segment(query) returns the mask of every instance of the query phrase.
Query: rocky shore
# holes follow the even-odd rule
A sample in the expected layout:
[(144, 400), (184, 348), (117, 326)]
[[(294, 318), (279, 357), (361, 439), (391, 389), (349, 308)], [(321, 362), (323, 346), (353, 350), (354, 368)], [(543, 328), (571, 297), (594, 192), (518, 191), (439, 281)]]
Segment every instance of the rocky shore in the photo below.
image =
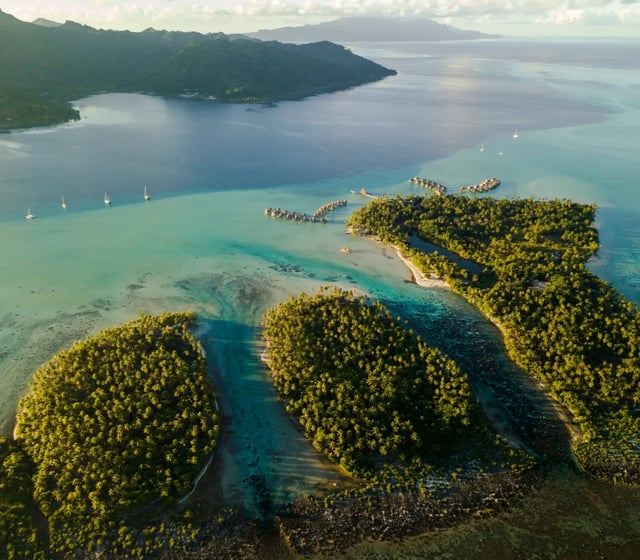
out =
[(329, 505), (315, 498), (299, 498), (282, 514), (277, 517), (280, 534), (293, 553), (306, 555), (316, 553), (333, 554), (366, 540), (394, 540), (435, 530), (451, 527), (474, 518), (493, 516), (513, 506), (538, 487), (543, 477), (541, 471), (532, 471), (519, 475), (507, 471), (489, 474), (479, 473), (461, 480), (450, 480), (445, 484), (429, 490), (422, 489), (403, 492), (381, 492), (337, 499)]
[(491, 517), (517, 505), (521, 500), (539, 487), (544, 478), (542, 469), (532, 469), (519, 474), (507, 470), (491, 473), (473, 471), (458, 477), (436, 478), (418, 488), (404, 489), (399, 486), (390, 489), (382, 487), (362, 493), (355, 491), (332, 498), (300, 497), (272, 518), (260, 521), (246, 519), (240, 513), (228, 511), (217, 520), (200, 525), (198, 538), (188, 550), (165, 551), (157, 556), (161, 560), (200, 560), (266, 558), (295, 558), (315, 554), (334, 556), (354, 545), (366, 541), (398, 541), (404, 538), (456, 526), (471, 519)]
[(199, 537), (189, 550), (168, 550), (159, 555), (159, 560), (204, 560), (227, 559), (246, 559), (259, 557), (259, 553), (265, 530), (263, 526), (255, 521), (247, 520), (238, 513), (233, 513), (225, 518), (223, 522), (215, 522), (201, 526)]

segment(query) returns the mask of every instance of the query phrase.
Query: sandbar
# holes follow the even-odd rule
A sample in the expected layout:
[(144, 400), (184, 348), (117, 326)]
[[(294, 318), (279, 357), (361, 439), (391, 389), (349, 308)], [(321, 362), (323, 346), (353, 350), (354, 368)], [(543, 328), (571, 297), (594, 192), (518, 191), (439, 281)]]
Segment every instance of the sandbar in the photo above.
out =
[(392, 245), (401, 261), (408, 267), (412, 274), (413, 282), (420, 286), (430, 288), (443, 288), (450, 289), (449, 284), (443, 279), (432, 274), (427, 275), (412, 262), (410, 258), (406, 257), (398, 246)]

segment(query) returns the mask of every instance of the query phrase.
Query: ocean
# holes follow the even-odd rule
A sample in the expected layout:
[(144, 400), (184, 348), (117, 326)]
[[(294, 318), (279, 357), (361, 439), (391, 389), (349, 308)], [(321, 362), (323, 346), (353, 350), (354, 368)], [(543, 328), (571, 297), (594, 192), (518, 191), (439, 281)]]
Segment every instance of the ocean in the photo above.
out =
[[(269, 105), (227, 105), (190, 99), (171, 100), (134, 94), (103, 94), (76, 101), (82, 120), (58, 126), (0, 134), (0, 427), (9, 434), (17, 403), (34, 369), (74, 341), (143, 314), (192, 308), (200, 315), (199, 331), (211, 360), (214, 382), (225, 387), (220, 402), (235, 434), (220, 451), (223, 493), (251, 513), (257, 499), (248, 481), (257, 474), (278, 504), (341, 479), (341, 474), (312, 450), (281, 410), (260, 361), (259, 326), (265, 309), (296, 294), (332, 284), (370, 295), (411, 318), (437, 323), (452, 317), (470, 328), (492, 330), (475, 311), (446, 290), (420, 288), (409, 282), (411, 275), (390, 249), (345, 234), (345, 219), (368, 200), (359, 194), (362, 187), (374, 195), (423, 192), (408, 179), (417, 175), (446, 184), (451, 191), (493, 176), (503, 181), (493, 197), (567, 198), (597, 204), (601, 248), (589, 267), (636, 303), (640, 303), (640, 198), (638, 191), (640, 144), (640, 41), (553, 41), (503, 40), (435, 43), (353, 43), (350, 50), (397, 70), (398, 76), (341, 92)], [(347, 200), (347, 205), (331, 213), (327, 224), (294, 223), (264, 216), (266, 206), (309, 213), (333, 200)], [(596, 492), (600, 499), (640, 507), (638, 492), (599, 485), (597, 490), (571, 482), (571, 492)], [(605, 552), (640, 538), (640, 527), (624, 523)], [(566, 543), (585, 539), (575, 526)], [(145, 185), (152, 200), (142, 199)], [(29, 208), (35, 219), (24, 219)], [(113, 203), (104, 205), (105, 192)]]

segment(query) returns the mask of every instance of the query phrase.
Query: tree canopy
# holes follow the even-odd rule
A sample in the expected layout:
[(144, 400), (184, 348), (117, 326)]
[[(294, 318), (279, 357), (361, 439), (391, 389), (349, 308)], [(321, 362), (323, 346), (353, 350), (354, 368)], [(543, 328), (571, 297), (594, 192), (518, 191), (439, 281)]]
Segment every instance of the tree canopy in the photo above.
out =
[(22, 447), (21, 442), (6, 438), (0, 438), (0, 557), (12, 560), (44, 560), (45, 556), (44, 549), (37, 532), (30, 508), (32, 501), (33, 485), (32, 480), (35, 470), (33, 463)]
[(338, 289), (322, 291), (315, 295), (302, 294), (269, 310), (266, 315), (264, 335), (268, 343), (267, 362), (276, 388), (286, 403), (286, 408), (300, 423), (316, 448), (354, 474), (371, 475), (383, 463), (408, 463), (414, 460), (435, 460), (469, 427), (476, 412), (466, 376), (454, 362), (426, 344), (380, 303)]
[[(601, 475), (628, 480), (640, 480), (640, 455), (637, 450), (640, 430), (640, 322), (639, 308), (587, 269), (586, 262), (598, 250), (598, 232), (592, 225), (597, 207), (564, 200), (499, 200), (487, 197), (441, 196), (437, 197), (400, 197), (375, 200), (352, 215), (350, 226), (381, 236), (383, 240), (401, 245), (422, 269), (445, 277), (453, 288), (502, 325), (506, 333), (505, 342), (511, 358), (521, 367), (543, 382), (549, 393), (571, 410), (582, 428), (584, 440), (574, 449), (585, 469)], [(435, 252), (428, 254), (417, 249), (416, 239), (427, 241), (484, 267), (480, 273), (471, 271), (458, 259)]]
[(172, 313), (159, 316), (144, 316), (118, 327), (108, 329), (57, 354), (34, 374), (29, 393), (20, 401), (16, 432), (18, 441), (34, 463), (33, 501), (48, 519), (52, 551), (67, 552), (77, 549), (98, 550), (130, 546), (127, 528), (158, 512), (189, 491), (198, 472), (216, 444), (219, 431), (219, 420), (213, 388), (207, 375), (204, 352), (188, 331), (195, 317), (192, 313)]

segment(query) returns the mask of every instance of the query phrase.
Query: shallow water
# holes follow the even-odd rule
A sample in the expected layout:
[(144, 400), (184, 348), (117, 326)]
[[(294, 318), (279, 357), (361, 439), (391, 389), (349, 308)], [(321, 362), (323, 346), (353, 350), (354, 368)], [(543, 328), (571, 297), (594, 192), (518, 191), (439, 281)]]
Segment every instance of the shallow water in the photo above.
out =
[[(402, 312), (436, 321), (443, 316), (473, 317), (468, 307), (444, 290), (425, 290), (406, 282), (411, 276), (391, 251), (362, 239), (344, 236), (345, 217), (367, 200), (354, 193), (364, 187), (373, 194), (423, 192), (407, 180), (417, 174), (456, 188), (493, 176), (503, 180), (495, 196), (559, 197), (597, 203), (602, 248), (590, 266), (635, 302), (640, 302), (640, 199), (636, 191), (640, 114), (639, 42), (592, 44), (488, 41), (479, 43), (351, 45), (353, 51), (400, 70), (398, 76), (351, 90), (271, 107), (226, 105), (128, 95), (102, 95), (78, 101), (82, 121), (54, 128), (13, 132), (0, 138), (0, 423), (7, 432), (17, 401), (35, 368), (74, 340), (140, 314), (192, 308), (199, 312), (205, 345), (214, 363), (214, 379), (230, 389), (221, 403), (234, 428), (222, 451), (225, 463), (223, 492), (254, 512), (257, 506), (251, 476), (258, 475), (277, 504), (341, 476), (317, 457), (277, 407), (254, 344), (263, 311), (280, 300), (331, 283), (368, 293)], [(328, 224), (297, 224), (264, 217), (265, 206), (309, 212), (335, 199), (348, 199), (348, 205), (334, 212)], [(29, 205), (38, 218), (28, 222), (23, 218)], [(142, 201), (143, 186), (147, 185), (153, 200)], [(103, 193), (108, 192), (114, 204), (104, 208)], [(636, 493), (628, 492), (629, 499), (640, 508)], [(609, 491), (594, 484), (596, 496)], [(346, 244), (352, 253), (339, 251)]]

